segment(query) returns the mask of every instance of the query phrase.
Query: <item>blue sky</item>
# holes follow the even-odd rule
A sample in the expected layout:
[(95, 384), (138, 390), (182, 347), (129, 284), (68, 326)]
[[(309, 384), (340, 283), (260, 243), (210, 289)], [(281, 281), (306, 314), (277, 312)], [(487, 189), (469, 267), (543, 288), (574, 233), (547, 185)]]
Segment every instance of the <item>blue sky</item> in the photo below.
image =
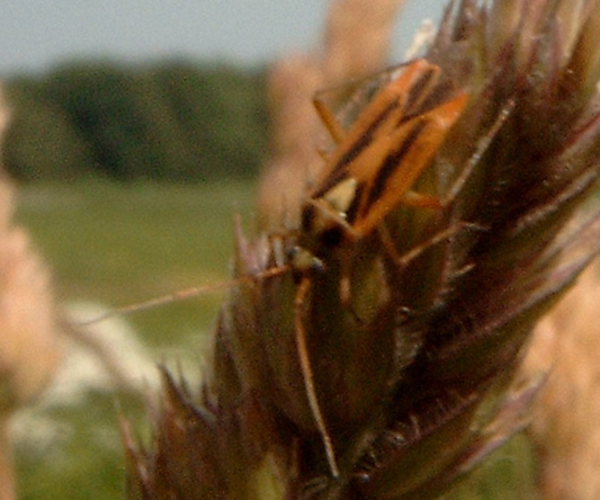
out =
[[(211, 59), (221, 57), (250, 64), (266, 61), (292, 49), (303, 50), (311, 47), (316, 41), (325, 16), (327, 4), (326, 0), (172, 0), (168, 2), (155, 0), (105, 0), (101, 2), (86, 0), (16, 0), (3, 2), (0, 24), (0, 75), (23, 71), (42, 71), (67, 60), (90, 57), (107, 57), (135, 62), (160, 58), (173, 55), (182, 55), (197, 59)], [(428, 16), (438, 20), (444, 0), (409, 0), (396, 37), (398, 47), (405, 47), (421, 19)]]

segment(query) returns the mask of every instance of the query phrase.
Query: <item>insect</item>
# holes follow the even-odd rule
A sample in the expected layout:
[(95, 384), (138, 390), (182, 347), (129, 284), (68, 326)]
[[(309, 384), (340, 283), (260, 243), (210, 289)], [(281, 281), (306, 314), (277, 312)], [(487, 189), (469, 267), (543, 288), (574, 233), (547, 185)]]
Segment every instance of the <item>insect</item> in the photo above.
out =
[(379, 91), (346, 133), (328, 108), (319, 101), (315, 101), (316, 109), (337, 145), (307, 197), (301, 212), (300, 245), (319, 253), (322, 249), (337, 246), (344, 240), (355, 241), (372, 232), (392, 209), (400, 204), (425, 207), (440, 207), (440, 201), (435, 197), (414, 192), (411, 189), (422, 173), (430, 164), (449, 131), (460, 115), (468, 99), (467, 92), (455, 92), (441, 81), (441, 69), (422, 58), (400, 67), (397, 75)]
[[(321, 100), (314, 99), (316, 110), (335, 143), (335, 147), (309, 190), (301, 207), (300, 226), (297, 231), (294, 251), (285, 264), (241, 279), (255, 280), (268, 279), (291, 269), (299, 276), (294, 303), (294, 323), (296, 350), (309, 406), (322, 440), (331, 473), (335, 478), (339, 474), (333, 445), (317, 396), (305, 329), (305, 310), (315, 272), (327, 272), (328, 251), (357, 241), (377, 230), (391, 211), (400, 205), (435, 208), (443, 206), (438, 197), (414, 192), (413, 188), (424, 171), (428, 168), (446, 137), (466, 106), (469, 94), (455, 89), (444, 79), (440, 68), (424, 59), (418, 59), (396, 69), (387, 83), (375, 92), (372, 98), (347, 129)], [(116, 313), (128, 312), (206, 292), (207, 288), (194, 288), (121, 310)], [(223, 286), (235, 284), (235, 280)]]
[[(388, 81), (380, 88), (361, 91), (375, 95), (346, 130), (325, 102), (317, 98), (313, 100), (316, 111), (336, 144), (334, 150), (309, 190), (301, 209), (301, 218), (294, 258), (289, 263), (264, 271), (253, 279), (267, 279), (285, 272), (291, 267), (300, 271), (324, 269), (318, 256), (328, 249), (339, 245), (345, 240), (350, 242), (358, 240), (373, 231), (391, 210), (400, 205), (438, 208), (442, 203), (435, 197), (417, 193), (411, 190), (420, 175), (430, 164), (449, 131), (460, 115), (468, 99), (467, 92), (455, 91), (447, 81), (441, 82), (441, 68), (423, 59), (416, 59), (386, 74)], [(113, 315), (126, 314), (234, 286), (240, 279), (233, 279), (222, 283), (190, 288), (129, 306), (116, 309), (89, 322), (94, 323)]]
[[(457, 92), (441, 82), (441, 68), (423, 59), (418, 59), (400, 68), (387, 85), (380, 89), (346, 132), (330, 110), (321, 101), (315, 100), (315, 107), (336, 145), (301, 208), (301, 224), (293, 262), (298, 269), (300, 261), (303, 270), (323, 269), (322, 257), (326, 262), (328, 251), (345, 243), (351, 243), (364, 237), (380, 227), (386, 216), (398, 205), (438, 208), (442, 205), (437, 197), (413, 192), (412, 188), (423, 172), (431, 163), (448, 133), (462, 112), (468, 100), (467, 92)], [(332, 475), (337, 478), (338, 471), (334, 448), (317, 396), (304, 327), (305, 302), (311, 287), (311, 275), (305, 272), (298, 286), (295, 301), (295, 326), (297, 350), (305, 386), (306, 396), (321, 436)], [(340, 295), (347, 298), (349, 288), (347, 272), (340, 282)]]

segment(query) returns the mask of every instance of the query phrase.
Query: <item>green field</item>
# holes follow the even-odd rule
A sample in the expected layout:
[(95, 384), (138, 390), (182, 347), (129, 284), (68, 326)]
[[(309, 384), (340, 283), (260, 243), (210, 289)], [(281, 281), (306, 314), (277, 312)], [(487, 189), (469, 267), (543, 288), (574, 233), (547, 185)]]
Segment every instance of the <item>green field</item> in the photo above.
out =
[[(126, 186), (96, 181), (71, 185), (31, 186), (20, 190), (17, 220), (29, 229), (37, 247), (53, 269), (56, 287), (61, 301), (83, 300), (98, 301), (110, 307), (122, 306), (176, 290), (205, 283), (214, 283), (227, 277), (232, 249), (232, 223), (234, 212), (244, 214), (245, 222), (249, 222), (252, 205), (250, 184), (238, 183), (189, 186), (168, 186), (152, 184), (137, 184)], [(129, 319), (139, 327), (149, 341), (157, 344), (174, 342), (183, 332), (193, 329), (205, 329), (213, 316), (218, 297), (210, 295), (133, 315)]]
[[(53, 269), (56, 288), (62, 305), (80, 301), (98, 302), (110, 307), (125, 305), (198, 284), (217, 282), (227, 277), (232, 249), (232, 217), (237, 210), (249, 227), (252, 222), (252, 185), (242, 183), (177, 186), (142, 184), (126, 186), (95, 181), (66, 185), (42, 185), (22, 188), (19, 193), (18, 221), (29, 229), (36, 246)], [(45, 415), (61, 429), (54, 441), (17, 446), (21, 500), (38, 500), (51, 498), (108, 500), (124, 498), (123, 452), (120, 446), (114, 396), (106, 393), (90, 393), (76, 405), (51, 409)], [(168, 352), (169, 359), (187, 358), (201, 366), (200, 344), (213, 325), (218, 306), (223, 297), (222, 292), (133, 314), (128, 317), (138, 335), (160, 362)], [(478, 477), (452, 498), (505, 499), (531, 499), (532, 470), (524, 438), (519, 438), (501, 450)], [(118, 402), (142, 434), (147, 434), (147, 418), (141, 415), (139, 402), (120, 394)]]
[[(244, 222), (250, 222), (252, 185), (242, 183), (178, 186), (143, 184), (126, 186), (97, 181), (76, 184), (30, 186), (19, 189), (17, 221), (29, 230), (35, 247), (51, 267), (59, 302), (66, 306), (74, 302), (94, 302), (109, 307), (122, 306), (198, 284), (218, 282), (228, 277), (233, 238), (232, 222), (235, 211), (244, 214)], [(106, 393), (89, 393), (79, 405), (51, 409), (46, 416), (65, 428), (53, 442), (38, 446), (30, 444), (17, 448), (17, 461), (20, 471), (19, 481), (22, 499), (111, 499), (123, 497), (123, 469), (114, 396)], [(158, 363), (167, 359), (173, 365), (178, 358), (197, 359), (197, 369), (201, 364), (200, 348), (203, 336), (212, 329), (218, 308), (224, 296), (221, 292), (163, 306), (128, 316), (142, 342), (149, 346)], [(127, 414), (136, 418), (139, 414), (139, 403), (121, 395), (118, 402)]]

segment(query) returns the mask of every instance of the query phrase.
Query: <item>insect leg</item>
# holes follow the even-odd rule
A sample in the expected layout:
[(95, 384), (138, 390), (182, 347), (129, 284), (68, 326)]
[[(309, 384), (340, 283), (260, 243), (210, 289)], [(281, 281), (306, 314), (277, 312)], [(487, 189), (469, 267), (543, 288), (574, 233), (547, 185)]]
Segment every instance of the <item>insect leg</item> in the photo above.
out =
[(317, 96), (313, 97), (313, 104), (319, 117), (327, 129), (333, 140), (337, 145), (341, 142), (346, 134), (345, 130), (339, 122), (330, 108), (326, 105), (324, 101)]
[(432, 247), (450, 239), (464, 229), (484, 230), (484, 228), (476, 224), (464, 222), (457, 222), (415, 246), (403, 254), (399, 254), (395, 246), (392, 238), (387, 228), (382, 224), (378, 229), (378, 235), (387, 254), (400, 269), (405, 267), (427, 250)]
[(448, 206), (454, 201), (461, 191), (467, 180), (480, 160), (487, 150), (495, 136), (515, 108), (515, 102), (512, 98), (507, 104), (503, 106), (494, 122), (486, 134), (478, 143), (474, 153), (470, 157), (465, 167), (454, 182), (442, 204), (444, 206)]

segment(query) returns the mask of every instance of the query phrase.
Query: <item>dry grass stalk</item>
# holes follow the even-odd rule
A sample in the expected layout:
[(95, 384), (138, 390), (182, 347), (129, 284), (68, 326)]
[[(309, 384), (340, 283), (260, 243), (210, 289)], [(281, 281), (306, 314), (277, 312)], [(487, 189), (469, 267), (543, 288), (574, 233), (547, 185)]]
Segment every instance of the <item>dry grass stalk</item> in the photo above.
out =
[(32, 250), (29, 239), (22, 229), (13, 227), (10, 221), (13, 203), (11, 190), (4, 180), (0, 185), (0, 297), (0, 330), (2, 334), (0, 345), (0, 363), (3, 375), (3, 390), (2, 409), (7, 410), (28, 402), (43, 389), (55, 370), (60, 358), (60, 344), (57, 334), (53, 296), (50, 284), (50, 272)]
[(6, 425), (12, 412), (33, 399), (46, 386), (58, 365), (60, 357), (60, 345), (54, 320), (54, 306), (47, 268), (42, 264), (38, 256), (31, 251), (29, 239), (23, 230), (12, 227), (9, 221), (12, 210), (12, 191), (3, 180), (0, 184), (0, 333), (0, 417), (2, 424), (0, 444), (1, 464), (0, 499), (5, 500), (16, 498), (11, 478), (10, 447), (6, 434)]
[[(248, 241), (238, 230), (234, 267), (239, 281), (221, 312), (215, 338), (212, 367), (197, 397), (165, 372), (162, 405), (152, 412), (155, 428), (151, 447), (138, 448), (125, 428), (132, 498), (215, 499), (415, 500), (437, 498), (523, 426), (524, 416), (540, 386), (539, 376), (512, 386), (526, 344), (538, 319), (575, 280), (600, 249), (600, 210), (586, 212), (600, 174), (600, 93), (598, 89), (600, 32), (596, 24), (600, 0), (517, 0), (482, 3), (472, 0), (451, 2), (434, 41), (420, 59), (385, 80), (363, 111), (354, 103), (342, 110), (340, 126), (330, 123), (339, 144), (324, 161), (323, 174), (287, 211), (268, 226), (272, 229)], [(285, 216), (302, 213), (301, 224)]]
[(525, 369), (531, 373), (550, 372), (536, 404), (530, 435), (538, 453), (540, 489), (544, 500), (592, 500), (600, 497), (600, 418), (600, 343), (599, 339), (600, 311), (600, 271), (598, 265), (593, 265), (581, 278), (578, 283), (561, 302), (538, 326), (532, 344), (525, 361)]
[[(55, 323), (54, 301), (50, 283), (49, 271), (38, 256), (32, 251), (29, 239), (23, 230), (13, 225), (11, 220), (14, 208), (14, 194), (12, 188), (0, 172), (0, 459), (0, 500), (16, 500), (16, 494), (11, 460), (10, 445), (7, 435), (7, 424), (12, 413), (21, 406), (29, 402), (42, 391), (54, 373), (60, 359), (60, 344)], [(4, 103), (0, 101), (0, 135), (6, 126), (8, 113)]]

